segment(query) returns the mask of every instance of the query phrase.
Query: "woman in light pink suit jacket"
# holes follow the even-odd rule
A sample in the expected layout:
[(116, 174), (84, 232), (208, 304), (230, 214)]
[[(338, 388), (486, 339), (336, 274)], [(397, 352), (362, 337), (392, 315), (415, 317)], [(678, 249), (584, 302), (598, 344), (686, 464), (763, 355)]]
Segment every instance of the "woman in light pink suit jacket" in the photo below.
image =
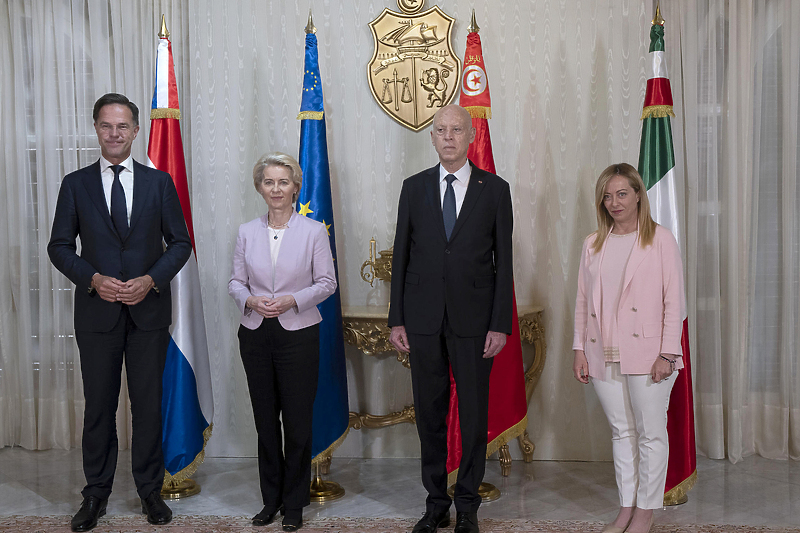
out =
[(295, 531), (302, 526), (302, 508), (310, 503), (309, 487), (311, 459), (313, 405), (316, 391), (319, 360), (319, 323), (322, 319), (316, 306), (334, 293), (337, 285), (327, 230), (323, 224), (297, 214), (293, 207), (302, 184), (302, 171), (294, 158), (282, 153), (264, 155), (256, 164), (253, 171), (254, 186), (268, 204), (268, 213), (240, 226), (228, 290), (242, 314), (238, 333), (241, 355), (248, 382), (258, 437), (259, 478), (264, 508), (252, 519), (255, 526), (271, 524), (278, 512), (284, 513), (283, 531)]
[(575, 315), (573, 371), (578, 382), (593, 384), (612, 430), (612, 446), (620, 504), (618, 517), (604, 528), (604, 533), (643, 533), (649, 531), (653, 523), (653, 510), (662, 507), (668, 459), (667, 408), (676, 372), (683, 367), (681, 337), (685, 306), (683, 271), (679, 248), (673, 234), (652, 220), (645, 187), (636, 169), (629, 164), (621, 163), (610, 166), (601, 173), (596, 186), (597, 231), (586, 238), (581, 255)]

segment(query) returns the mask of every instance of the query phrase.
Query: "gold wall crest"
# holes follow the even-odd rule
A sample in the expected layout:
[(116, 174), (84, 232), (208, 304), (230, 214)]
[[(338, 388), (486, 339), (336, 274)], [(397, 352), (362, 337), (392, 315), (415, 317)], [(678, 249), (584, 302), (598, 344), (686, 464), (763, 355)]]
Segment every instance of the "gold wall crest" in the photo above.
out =
[(439, 108), (450, 103), (458, 90), (461, 73), (461, 62), (454, 52), (451, 42), (451, 36), (454, 20), (436, 6), (421, 13), (424, 0), (396, 0), (402, 13), (392, 11), (387, 8), (370, 24), (374, 41), (374, 53), (367, 67), (368, 78), (371, 91), (378, 104), (392, 118), (401, 124), (415, 131), (419, 131), (431, 123), (433, 116)]

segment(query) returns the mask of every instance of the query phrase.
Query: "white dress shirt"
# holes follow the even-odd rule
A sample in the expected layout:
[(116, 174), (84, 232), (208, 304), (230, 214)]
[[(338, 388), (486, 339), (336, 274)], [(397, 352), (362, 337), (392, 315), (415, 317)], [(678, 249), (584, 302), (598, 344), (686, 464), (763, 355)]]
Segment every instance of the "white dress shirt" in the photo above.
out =
[[(455, 195), (456, 207), (456, 217), (458, 217), (465, 197), (468, 186), (471, 173), (471, 167), (468, 160), (465, 165), (452, 174), (457, 178), (453, 182), (453, 187)], [(440, 165), (440, 202), (443, 208), (444, 197), (447, 186), (446, 176), (451, 173), (446, 170), (443, 165)]]
[[(127, 216), (129, 226), (132, 209), (134, 189), (134, 184), (133, 161), (132, 156), (130, 156), (120, 164), (124, 167), (120, 173), (119, 178), (122, 185), (126, 200)], [(109, 212), (111, 214), (111, 191), (114, 178), (114, 172), (110, 167), (113, 165), (101, 155), (100, 160), (101, 173), (103, 188)]]

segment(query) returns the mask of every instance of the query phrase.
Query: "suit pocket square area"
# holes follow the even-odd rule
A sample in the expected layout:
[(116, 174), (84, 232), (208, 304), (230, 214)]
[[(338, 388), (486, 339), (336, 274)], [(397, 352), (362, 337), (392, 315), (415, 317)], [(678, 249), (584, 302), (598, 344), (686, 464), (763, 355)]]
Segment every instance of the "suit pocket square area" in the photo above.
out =
[(476, 278), (474, 284), (474, 288), (485, 288), (494, 286), (495, 278), (493, 274), (488, 276), (484, 276)]
[(419, 283), (419, 276), (417, 273), (409, 272), (407, 270), (405, 277), (405, 283), (414, 285), (418, 285)]

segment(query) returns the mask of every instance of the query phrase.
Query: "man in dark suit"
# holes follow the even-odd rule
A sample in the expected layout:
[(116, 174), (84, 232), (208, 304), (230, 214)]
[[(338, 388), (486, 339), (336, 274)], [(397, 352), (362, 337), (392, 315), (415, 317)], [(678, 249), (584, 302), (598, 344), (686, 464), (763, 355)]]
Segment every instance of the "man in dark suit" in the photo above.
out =
[[(93, 109), (94, 124), (101, 150), (101, 160), (65, 176), (59, 192), (48, 251), (52, 264), (76, 285), (74, 313), (75, 334), (80, 353), (85, 402), (82, 443), (85, 480), (82, 506), (71, 522), (72, 531), (90, 531), (105, 512), (115, 472), (118, 448), (115, 417), (120, 389), (122, 363), (124, 358), (131, 406), (133, 430), (131, 456), (133, 477), (149, 523), (166, 525), (173, 515), (160, 496), (164, 475), (161, 415), (162, 381), (171, 321), (170, 282), (191, 254), (191, 244), (174, 184), (169, 174), (142, 165), (131, 158), (131, 146), (139, 130), (138, 108), (123, 95), (112, 93), (99, 98)], [(76, 239), (80, 236), (81, 252), (76, 254)]]
[(439, 156), (440, 164), (404, 180), (400, 197), (393, 257), (389, 324), (392, 328), (390, 340), (399, 351), (410, 352), (412, 384), (421, 452), (422, 482), (428, 492), (425, 514), (413, 529), (413, 533), (435, 533), (437, 528), (449, 525), (450, 498), (447, 494), (447, 418), (449, 400), (449, 368), (452, 368), (457, 390), (462, 442), (462, 455), (454, 496), (457, 518), (455, 533), (478, 533), (477, 510), (482, 500), (477, 491), (484, 476), (487, 439), (489, 379), (493, 358), (504, 346), (512, 325), (512, 210), (509, 185), (502, 179), (473, 166), (467, 159), (469, 145), (476, 137), (469, 113), (459, 106), (449, 105), (436, 112), (431, 133), (432, 142)]

